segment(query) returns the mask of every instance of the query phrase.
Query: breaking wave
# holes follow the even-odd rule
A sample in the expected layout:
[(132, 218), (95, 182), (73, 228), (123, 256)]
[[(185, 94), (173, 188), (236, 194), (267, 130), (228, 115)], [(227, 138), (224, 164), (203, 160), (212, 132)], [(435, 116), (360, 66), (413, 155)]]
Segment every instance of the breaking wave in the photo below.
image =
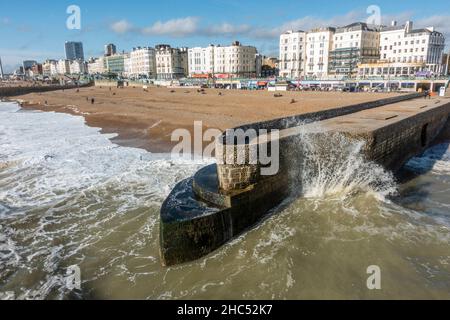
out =
[(365, 141), (347, 137), (341, 133), (311, 133), (305, 130), (296, 141), (295, 151), (292, 155), (293, 170), (291, 175), (295, 184), (294, 188), (299, 188), (302, 196), (308, 198), (320, 198), (332, 196), (340, 196), (344, 197), (353, 195), (359, 192), (369, 192), (382, 201), (397, 192), (397, 186), (393, 174), (374, 162), (367, 160), (364, 156)]
[(406, 169), (419, 174), (428, 172), (432, 172), (436, 174), (450, 174), (450, 143), (444, 143), (435, 146), (427, 150), (422, 156), (413, 158), (407, 163), (405, 167)]
[[(48, 299), (84, 298), (103, 299), (294, 299), (340, 298), (349, 299), (374, 298), (366, 287), (366, 271), (369, 264), (380, 263), (390, 285), (398, 290), (384, 290), (378, 298), (449, 298), (449, 198), (450, 187), (448, 145), (433, 148), (423, 156), (411, 160), (407, 166), (412, 169), (431, 168), (430, 173), (406, 186), (396, 184), (391, 174), (363, 157), (364, 143), (339, 134), (317, 135), (306, 132), (298, 140), (292, 153), (299, 152), (292, 160), (294, 184), (294, 191), (305, 196), (283, 204), (273, 216), (212, 255), (191, 263), (171, 268), (162, 268), (159, 259), (158, 226), (160, 205), (174, 185), (211, 162), (174, 161), (167, 155), (156, 155), (138, 149), (119, 147), (110, 141), (111, 135), (100, 134), (99, 129), (86, 127), (83, 118), (63, 114), (23, 111), (15, 104), (0, 104), (0, 178), (0, 292), (13, 292), (12, 298), (25, 299), (41, 298)], [(82, 272), (82, 292), (72, 292), (66, 288), (64, 277), (67, 267), (78, 265)], [(399, 200), (377, 201), (396, 192), (400, 192)], [(402, 270), (402, 277), (398, 277), (398, 270)]]
[[(84, 255), (104, 242), (102, 248), (89, 255), (108, 260), (111, 255), (117, 263), (131, 254), (136, 248), (157, 247), (158, 241), (156, 230), (160, 205), (176, 183), (191, 176), (202, 167), (211, 163), (212, 159), (196, 161), (184, 160), (172, 160), (170, 154), (152, 154), (143, 150), (118, 146), (110, 141), (115, 135), (100, 134), (100, 129), (87, 127), (83, 118), (65, 114), (23, 111), (15, 104), (1, 103), (0, 111), (0, 288), (4, 291), (11, 287), (21, 288), (22, 283), (32, 283), (30, 287), (16, 292), (16, 298), (22, 299), (35, 298), (65, 298), (68, 293), (64, 285), (65, 268), (73, 264), (80, 264), (89, 259)], [(134, 225), (135, 230), (132, 235), (118, 243), (113, 240), (125, 226)], [(159, 264), (158, 256), (147, 257), (143, 261)], [(84, 280), (93, 281), (99, 276), (98, 272), (94, 278)]]

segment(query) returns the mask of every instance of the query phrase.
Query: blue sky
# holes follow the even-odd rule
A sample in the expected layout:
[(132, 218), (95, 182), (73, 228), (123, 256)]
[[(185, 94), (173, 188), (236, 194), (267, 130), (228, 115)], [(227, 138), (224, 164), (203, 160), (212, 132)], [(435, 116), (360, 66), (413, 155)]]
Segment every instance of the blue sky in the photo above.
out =
[[(176, 46), (203, 46), (211, 43), (218, 44), (227, 44), (234, 40), (254, 45), (263, 53), (269, 55), (278, 55), (278, 34), (288, 29), (300, 29), (307, 30), (311, 27), (325, 25), (338, 26), (357, 21), (364, 21), (368, 18), (367, 7), (374, 4), (380, 7), (382, 22), (386, 24), (395, 19), (402, 23), (409, 19), (413, 20), (416, 26), (424, 27), (434, 25), (450, 39), (450, 6), (448, 0), (436, 0), (425, 3), (420, 0), (373, 0), (369, 1), (351, 0), (328, 1), (324, 0), (307, 1), (303, 0), (250, 0), (156, 1), (130, 0), (126, 1), (80, 0), (33, 0), (19, 1), (1, 0), (0, 5), (0, 54), (6, 71), (10, 71), (25, 59), (43, 60), (47, 58), (57, 59), (64, 57), (64, 42), (70, 40), (83, 41), (86, 57), (102, 55), (104, 44), (112, 42), (121, 50), (129, 51), (133, 46), (153, 46), (159, 43), (166, 43)], [(66, 21), (69, 16), (66, 12), (69, 5), (78, 5), (81, 10), (81, 30), (67, 30)]]

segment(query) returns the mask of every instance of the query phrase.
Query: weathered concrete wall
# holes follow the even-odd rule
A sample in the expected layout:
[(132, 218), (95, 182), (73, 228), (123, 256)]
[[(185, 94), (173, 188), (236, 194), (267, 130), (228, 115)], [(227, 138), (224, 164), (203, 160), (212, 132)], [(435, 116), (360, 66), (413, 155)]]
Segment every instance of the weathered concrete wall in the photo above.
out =
[(365, 110), (376, 108), (386, 105), (409, 100), (424, 96), (424, 93), (414, 93), (410, 94), (404, 94), (394, 97), (383, 99), (347, 106), (337, 108), (328, 110), (310, 113), (294, 116), (282, 118), (240, 126), (235, 129), (241, 129), (245, 131), (249, 129), (262, 130), (281, 130), (300, 125), (300, 124), (315, 121), (320, 121), (350, 114)]
[(449, 118), (441, 133), (438, 137), (438, 140), (442, 141), (443, 140), (450, 140), (450, 118)]
[[(352, 143), (351, 139), (367, 141), (363, 153), (367, 159), (375, 161), (389, 169), (396, 171), (410, 158), (424, 151), (439, 134), (446, 130), (450, 130), (450, 101), (438, 101), (428, 100), (427, 106), (423, 106), (422, 98), (399, 105), (386, 106), (383, 115), (383, 110), (372, 111), (371, 117), (364, 112), (325, 121), (327, 125), (311, 132), (302, 132), (295, 128), (287, 129), (276, 141), (280, 147), (280, 171), (274, 176), (259, 176), (260, 165), (225, 165), (221, 164), (203, 169), (194, 177), (193, 181), (184, 181), (177, 186), (165, 202), (161, 210), (161, 254), (164, 265), (171, 265), (188, 262), (202, 257), (212, 252), (257, 223), (272, 209), (281, 203), (286, 197), (302, 188), (302, 181), (296, 180), (297, 159), (300, 164), (305, 151), (302, 144), (303, 139), (312, 139), (316, 148), (313, 155), (314, 159), (329, 156), (329, 148), (333, 148), (333, 134), (345, 136), (345, 143)], [(222, 153), (219, 159), (225, 161), (236, 160), (240, 152), (244, 152), (246, 162), (249, 158), (253, 139), (238, 149), (236, 145), (231, 145), (231, 152)], [(360, 130), (352, 131), (346, 124), (350, 119), (360, 125)], [(331, 158), (334, 162), (340, 150), (338, 146)], [(271, 146), (272, 139), (267, 137), (262, 142)], [(392, 116), (391, 112), (398, 110), (398, 115)], [(310, 126), (318, 126), (315, 122)], [(289, 188), (293, 185), (297, 190)]]
[(84, 87), (91, 86), (91, 84), (86, 84), (88, 85), (84, 85), (76, 86), (78, 85), (66, 86), (59, 86), (61, 85), (53, 86), (47, 86), (25, 87), (0, 87), (0, 98), (4, 98), (17, 96), (24, 95), (31, 93), (48, 92), (52, 91), (65, 90)]
[(397, 171), (411, 158), (425, 151), (430, 145), (442, 132), (449, 121), (450, 107), (450, 103), (441, 108), (425, 111), (415, 116), (396, 123), (391, 125), (385, 126), (365, 137), (368, 141), (366, 151), (367, 158), (376, 162), (393, 171)]
[[(193, 185), (197, 196), (207, 198), (211, 204), (219, 208), (216, 212), (204, 212), (205, 204), (196, 204), (192, 201), (193, 196), (188, 181), (181, 182), (173, 191), (163, 205), (161, 211), (160, 238), (163, 265), (170, 266), (195, 260), (207, 255), (260, 221), (268, 211), (281, 202), (288, 196), (288, 189), (282, 187), (286, 182), (282, 180), (280, 176), (273, 176), (268, 183), (257, 184), (253, 188), (228, 196), (222, 196), (217, 188), (212, 198), (212, 194), (204, 194), (214, 192), (201, 181), (204, 172), (209, 170), (216, 171), (215, 165), (204, 169), (194, 178)], [(214, 174), (213, 179), (218, 179)]]
[[(430, 144), (443, 130), (448, 120), (450, 112), (450, 102), (438, 108), (423, 109), (416, 115), (388, 125), (384, 125), (379, 129), (373, 132), (369, 130), (361, 134), (352, 135), (344, 132), (349, 138), (367, 141), (365, 153), (367, 158), (376, 162), (393, 171), (400, 169), (408, 159), (423, 152)], [(223, 144), (220, 140), (217, 147), (218, 161), (218, 173), (220, 189), (225, 193), (246, 188), (264, 180), (260, 173), (261, 166), (248, 161), (251, 147), (256, 147), (251, 143), (244, 145), (237, 145)], [(266, 148), (270, 150), (274, 141), (279, 144), (280, 164), (280, 170), (278, 174), (285, 177), (289, 177), (289, 169), (292, 165), (292, 161), (302, 156), (298, 146), (300, 137), (296, 135), (282, 137), (277, 140), (266, 142)], [(238, 164), (238, 155), (244, 153), (246, 161), (244, 164)], [(335, 115), (341, 112), (346, 113), (345, 107), (343, 111), (335, 110)], [(326, 134), (318, 132), (317, 135)], [(399, 99), (394, 99), (395, 103)]]

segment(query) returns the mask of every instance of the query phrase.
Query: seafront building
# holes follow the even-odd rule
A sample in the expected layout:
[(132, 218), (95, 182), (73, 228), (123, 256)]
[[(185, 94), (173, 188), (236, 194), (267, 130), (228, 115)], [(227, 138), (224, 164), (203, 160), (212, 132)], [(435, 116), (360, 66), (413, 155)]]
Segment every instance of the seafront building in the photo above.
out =
[(138, 47), (127, 53), (118, 54), (115, 44), (105, 44), (105, 52), (101, 57), (84, 61), (83, 46), (81, 42), (65, 42), (66, 60), (47, 60), (40, 71), (37, 61), (32, 60), (24, 61), (22, 69), (18, 74), (29, 76), (40, 74), (51, 76), (59, 74), (85, 74), (98, 75), (107, 73), (121, 77), (140, 79), (174, 80), (187, 77), (207, 79), (212, 78), (219, 79), (252, 78), (271, 78), (279, 76), (283, 78), (302, 80), (341, 80), (345, 78), (357, 78), (367, 80), (382, 78), (388, 80), (397, 77), (437, 77), (449, 74), (450, 55), (444, 54), (445, 36), (431, 27), (414, 29), (411, 20), (400, 26), (395, 21), (389, 26), (375, 26), (360, 22), (337, 28), (331, 27), (316, 28), (309, 31), (291, 30), (280, 35), (278, 59), (274, 58), (269, 61), (253, 46), (244, 45), (237, 41), (228, 46), (210, 45), (206, 47), (182, 48), (174, 48), (167, 44), (161, 44), (154, 47)]
[(298, 31), (287, 31), (280, 36), (280, 50), (279, 68), (281, 77), (294, 79), (304, 77), (320, 79), (327, 79), (363, 77), (431, 76), (443, 75), (449, 73), (443, 53), (445, 46), (445, 38), (442, 33), (438, 32), (432, 27), (417, 29), (413, 29), (413, 23), (409, 21), (404, 25), (399, 27), (395, 21), (389, 26), (372, 26), (359, 22), (338, 28), (321, 28), (312, 30), (308, 32)]
[(38, 63), (35, 63), (28, 72), (28, 75), (31, 76), (36, 76), (43, 75), (43, 68), (42, 64)]
[(214, 59), (215, 45), (210, 45), (207, 47), (197, 47), (188, 49), (189, 74), (192, 77), (200, 78), (201, 77), (208, 77), (214, 73)]
[(301, 78), (304, 74), (306, 51), (305, 53), (306, 45), (306, 32), (302, 31), (294, 31), (290, 30), (280, 36), (280, 49), (279, 66), (280, 70), (279, 73), (281, 77), (288, 78)]
[(124, 53), (106, 57), (104, 57), (104, 62), (105, 70), (103, 70), (107, 73), (114, 74), (120, 76), (125, 76), (126, 72), (125, 66), (126, 66), (125, 60), (129, 58), (129, 54), (125, 53)]
[(190, 77), (216, 77), (220, 78), (239, 77), (254, 77), (261, 72), (262, 60), (262, 56), (258, 55), (257, 49), (252, 46), (243, 46), (240, 42), (236, 41), (229, 46), (211, 45), (205, 48), (197, 47), (188, 50), (189, 70)]
[(70, 74), (75, 75), (79, 75), (88, 73), (88, 68), (87, 63), (81, 60), (72, 60), (74, 61), (70, 61)]
[(49, 77), (50, 77), (54, 76), (58, 74), (58, 68), (57, 70), (58, 62), (55, 60), (46, 60), (43, 64), (43, 75)]
[(66, 42), (65, 45), (65, 49), (66, 59), (69, 60), (85, 60), (84, 55), (83, 44), (80, 42)]
[(188, 48), (173, 48), (169, 45), (165, 44), (161, 44), (156, 46), (155, 50), (156, 64), (156, 72), (158, 80), (168, 80), (179, 79), (187, 76), (189, 71), (188, 64)]
[(316, 78), (320, 79), (328, 77), (328, 73), (330, 58), (330, 53), (333, 47), (334, 36), (336, 29), (331, 27), (327, 27), (325, 28), (320, 28), (311, 30), (307, 35), (306, 48), (306, 55), (305, 59), (306, 63), (305, 68), (305, 73), (307, 76)]
[(358, 64), (376, 63), (380, 57), (380, 35), (379, 30), (374, 27), (370, 27), (365, 23), (355, 23), (341, 28), (337, 28), (334, 37), (333, 47), (330, 53), (329, 72), (329, 76), (347, 76), (352, 77), (356, 75), (358, 71)]
[(238, 41), (234, 41), (231, 46), (216, 46), (214, 52), (214, 75), (219, 78), (238, 77), (255, 77), (257, 73), (256, 55), (258, 54), (256, 47), (243, 45)]
[(279, 76), (279, 70), (278, 65), (279, 67), (279, 61), (277, 58), (271, 57), (262, 56), (261, 71), (258, 73), (258, 77), (263, 78), (270, 78)]
[(109, 44), (105, 45), (105, 51), (104, 55), (107, 56), (111, 56), (117, 54), (117, 49), (116, 45), (112, 44)]
[(137, 47), (130, 53), (130, 57), (126, 64), (127, 66), (125, 67), (127, 76), (133, 78), (145, 77), (146, 78), (156, 78), (156, 54), (154, 48), (146, 47)]
[(71, 61), (66, 59), (62, 59), (58, 61), (57, 66), (57, 73), (61, 75), (70, 74), (70, 65)]
[(102, 57), (98, 57), (100, 58), (91, 58), (88, 63), (88, 70), (89, 74), (93, 75), (97, 75), (105, 73), (106, 68), (105, 67), (105, 59)]
[(393, 21), (390, 27), (382, 27), (380, 34), (380, 60), (375, 63), (369, 64), (361, 64), (359, 67), (359, 76), (364, 77), (379, 76), (386, 77), (409, 76), (426, 76), (443, 75), (445, 72), (442, 62), (445, 45), (445, 38), (443, 34), (437, 31), (432, 27), (421, 29), (413, 29), (413, 22), (409, 21), (404, 26), (398, 26), (397, 22)]
[(26, 71), (31, 69), (33, 65), (37, 64), (38, 62), (34, 60), (24, 60), (22, 66), (23, 64), (23, 71), (26, 72)]

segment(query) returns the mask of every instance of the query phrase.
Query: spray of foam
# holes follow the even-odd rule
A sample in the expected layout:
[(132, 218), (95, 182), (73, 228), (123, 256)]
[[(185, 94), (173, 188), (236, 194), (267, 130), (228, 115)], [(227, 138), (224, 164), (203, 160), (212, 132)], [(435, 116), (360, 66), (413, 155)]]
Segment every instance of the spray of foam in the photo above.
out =
[(364, 155), (365, 141), (347, 137), (343, 133), (320, 132), (315, 128), (313, 133), (306, 131), (302, 132), (296, 142), (295, 152), (292, 153), (295, 170), (291, 172), (291, 177), (294, 182), (294, 192), (300, 193), (303, 197), (312, 198), (321, 198), (336, 195), (345, 197), (360, 192), (367, 192), (371, 193), (380, 200), (385, 200), (387, 196), (397, 193), (397, 187), (392, 173), (375, 163), (367, 160)]
[(440, 174), (450, 174), (450, 143), (444, 143), (435, 146), (426, 151), (422, 156), (413, 158), (405, 165), (406, 169), (419, 174), (430, 172)]

